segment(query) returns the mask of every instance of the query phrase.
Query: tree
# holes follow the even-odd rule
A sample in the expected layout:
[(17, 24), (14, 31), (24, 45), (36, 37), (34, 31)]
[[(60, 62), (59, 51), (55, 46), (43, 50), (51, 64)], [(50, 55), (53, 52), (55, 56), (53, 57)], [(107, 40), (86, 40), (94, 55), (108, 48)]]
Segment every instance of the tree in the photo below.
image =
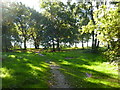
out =
[(27, 7), (21, 3), (16, 3), (18, 4), (14, 5), (14, 11), (16, 14), (15, 13), (16, 16), (14, 22), (15, 26), (16, 24), (16, 28), (18, 31), (19, 35), (22, 39), (24, 44), (24, 49), (26, 49), (27, 48), (26, 43), (28, 39), (29, 41), (32, 31), (31, 27), (30, 29), (30, 23), (31, 25), (30, 21), (30, 17), (31, 15), (29, 7)]
[[(86, 39), (83, 41), (87, 42), (87, 46), (88, 48), (88, 43), (91, 38), (91, 34), (89, 33), (85, 33), (84, 38)], [(98, 47), (99, 47), (99, 46), (98, 45)]]
[[(73, 43), (78, 43), (79, 39), (78, 36), (79, 38), (79, 27), (80, 29), (82, 25), (86, 25), (88, 23), (89, 19), (87, 15), (87, 7), (83, 7), (85, 6), (79, 3), (79, 4), (74, 3), (72, 4), (69, 2), (68, 1), (66, 5), (61, 2), (46, 2), (45, 4), (45, 1), (42, 5), (42, 6), (45, 10), (45, 15), (48, 15), (45, 17), (48, 17), (50, 21), (50, 24), (49, 22), (45, 25), (47, 30), (46, 29), (44, 33), (47, 32), (46, 35), (47, 33), (47, 38), (44, 40), (46, 41), (54, 43), (52, 44), (55, 45), (56, 42), (56, 45), (57, 49), (60, 50), (60, 43), (69, 43), (71, 45), (75, 44)], [(54, 46), (52, 46), (54, 47), (56, 46)]]
[(15, 26), (13, 22), (14, 22), (15, 16), (13, 10), (14, 9), (10, 7), (16, 3), (4, 2), (2, 2), (2, 7), (3, 5), (2, 12), (2, 17), (3, 15), (2, 20), (2, 47), (3, 51), (7, 51), (11, 49), (13, 46), (12, 47), (12, 42), (16, 42), (17, 43), (21, 42), (20, 37), (19, 39), (18, 33), (15, 28)]
[(45, 18), (42, 14), (33, 9), (30, 9), (31, 14), (32, 13), (30, 17), (30, 21), (31, 21), (30, 27), (32, 31), (31, 35), (33, 42), (34, 40), (34, 45), (36, 49), (38, 49), (41, 41), (42, 41), (43, 35), (43, 30), (44, 32), (43, 27), (44, 22), (43, 24), (44, 21), (44, 17)]
[[(107, 8), (105, 5), (101, 6), (97, 12), (95, 12), (99, 14), (99, 18), (96, 18), (97, 26), (99, 29), (99, 34), (100, 32), (99, 36), (98, 36), (101, 41), (103, 41), (108, 42), (111, 47), (110, 48), (109, 54), (107, 55), (111, 56), (108, 58), (110, 58), (114, 56), (119, 56), (120, 50), (120, 4), (118, 3), (115, 8), (110, 8), (112, 9)], [(111, 58), (113, 59), (115, 58)]]
[[(47, 14), (46, 14), (50, 21), (44, 26), (48, 25), (47, 26), (46, 29), (44, 33), (47, 32), (46, 35), (47, 33), (47, 38), (45, 40), (53, 43), (53, 47), (56, 47), (54, 46), (56, 42), (56, 46), (59, 51), (60, 49), (60, 43), (63, 42), (68, 43), (66, 42), (71, 42), (73, 38), (69, 38), (72, 37), (76, 34), (73, 35), (73, 34), (75, 31), (76, 30), (72, 27), (73, 25), (74, 23), (75, 25), (75, 20), (73, 19), (71, 15), (72, 15), (72, 13), (68, 7), (61, 2), (48, 2), (45, 4), (43, 4)], [(68, 9), (66, 13), (65, 9)], [(46, 40), (47, 39), (49, 40)]]

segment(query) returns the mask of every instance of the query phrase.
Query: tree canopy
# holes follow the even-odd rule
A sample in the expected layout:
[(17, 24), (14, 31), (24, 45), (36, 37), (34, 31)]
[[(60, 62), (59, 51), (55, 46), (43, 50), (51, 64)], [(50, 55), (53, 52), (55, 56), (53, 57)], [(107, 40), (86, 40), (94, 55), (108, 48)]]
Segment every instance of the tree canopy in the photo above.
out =
[(80, 3), (73, 3), (69, 2), (65, 3), (58, 1), (51, 1), (41, 0), (43, 1), (40, 3), (41, 11), (40, 13), (32, 8), (28, 7), (21, 3), (3, 3), (4, 8), (2, 9), (3, 13), (2, 27), (3, 47), (4, 50), (8, 50), (15, 46), (16, 45), (20, 46), (22, 42), (24, 45), (24, 49), (28, 48), (26, 44), (29, 40), (33, 40), (35, 48), (38, 49), (40, 45), (44, 47), (45, 48), (52, 48), (54, 52), (56, 48), (59, 51), (61, 47), (65, 45), (73, 46), (80, 42), (82, 43), (83, 50), (84, 48), (84, 43), (87, 42), (87, 44), (91, 38), (92, 40), (92, 49), (97, 50), (101, 42), (105, 42), (108, 44), (108, 48), (118, 54), (119, 53), (120, 37), (120, 4), (118, 3), (114, 3), (114, 8), (111, 8), (106, 5), (105, 4), (96, 2), (95, 6), (92, 2), (83, 3), (79, 2)]

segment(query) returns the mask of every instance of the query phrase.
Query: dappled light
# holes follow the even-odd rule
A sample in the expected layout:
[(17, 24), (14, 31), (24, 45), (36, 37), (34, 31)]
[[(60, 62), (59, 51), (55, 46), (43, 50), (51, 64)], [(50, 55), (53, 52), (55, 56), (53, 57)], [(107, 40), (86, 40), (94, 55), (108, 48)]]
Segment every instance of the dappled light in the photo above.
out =
[(72, 63), (66, 62), (68, 61), (64, 61), (60, 64), (66, 65), (70, 65)]
[[(67, 80), (69, 80), (73, 86), (80, 87), (96, 87), (101, 88), (108, 87), (106, 88), (115, 87), (119, 87), (118, 80), (118, 71), (114, 70), (115, 66), (107, 64), (108, 63), (105, 58), (101, 57), (103, 56), (99, 54), (87, 53), (87, 54), (82, 51), (76, 51), (76, 53), (73, 49), (73, 51), (61, 52), (63, 53), (59, 52), (55, 53), (54, 56), (52, 54), (48, 53), (45, 55), (48, 55), (52, 57), (52, 61), (54, 59), (55, 62), (59, 64), (63, 68), (59, 69), (65, 74)], [(67, 56), (65, 57), (72, 57), (70, 56), (74, 57), (70, 59), (66, 59), (63, 57)], [(88, 77), (86, 74), (86, 73), (91, 74), (91, 77)], [(74, 82), (72, 81), (76, 81), (76, 83)], [(113, 80), (113, 82), (110, 81)], [(114, 81), (114, 85), (113, 83)], [(81, 86), (82, 85), (84, 86)]]
[[(51, 76), (49, 65), (51, 64), (56, 65), (58, 64), (61, 68), (59, 70), (64, 74), (66, 79), (68, 80), (70, 85), (76, 87), (93, 87), (104, 88), (104, 87), (108, 88), (115, 87), (119, 87), (118, 80), (118, 71), (114, 69), (117, 67), (110, 64), (109, 65), (105, 58), (102, 57), (102, 55), (93, 53), (83, 53), (86, 51), (80, 50), (69, 50), (71, 51), (61, 52), (52, 52), (54, 53), (48, 52), (44, 53), (45, 55), (44, 57), (39, 55), (35, 53), (31, 53), (23, 52), (19, 53), (15, 52), (3, 53), (3, 55), (6, 55), (6, 61), (4, 61), (4, 63), (3, 68), (0, 69), (2, 72), (1, 76), (3, 79), (3, 87), (24, 87), (22, 88), (28, 87), (32, 87), (32, 88), (36, 87), (40, 88), (41, 87), (49, 87), (48, 85), (49, 76)], [(9, 80), (13, 80), (12, 82), (8, 82)], [(70, 59), (66, 59), (66, 57), (68, 58)], [(114, 81), (114, 85), (113, 83)]]
[[(0, 59), (2, 59), (0, 63), (2, 66), (0, 69), (1, 75), (0, 73), (0, 77), (2, 80), (2, 87), (11, 89), (22, 88), (27, 88), (25, 89), (34, 88), (94, 88), (120, 88), (119, 80), (119, 76), (120, 50), (120, 4), (119, 0), (104, 0), (104, 2), (101, 0), (100, 1), (96, 0), (52, 0), (36, 0), (40, 2), (32, 1), (37, 3), (33, 7), (29, 6), (30, 0), (23, 0), (20, 2), (13, 0), (5, 1), (0, 2), (0, 7), (2, 4), (2, 21), (1, 19), (2, 27), (2, 31), (0, 32), (1, 36), (2, 44), (0, 48), (2, 52), (0, 52)], [(39, 3), (39, 11), (36, 7)], [(22, 3), (26, 2), (27, 4)]]
[(0, 70), (1, 74), (0, 77), (3, 78), (11, 78), (11, 75), (8, 69), (4, 68), (1, 68)]
[(28, 63), (27, 65), (31, 67), (31, 68), (35, 70), (39, 70), (43, 72), (44, 70), (42, 68), (34, 66), (33, 65)]
[[(34, 55), (30, 53), (29, 54), (27, 53), (16, 53), (15, 55), (15, 52), (11, 52), (7, 54), (9, 55), (8, 56), (6, 60), (8, 62), (4, 62), (3, 68), (0, 69), (2, 71), (1, 78), (3, 78), (3, 87), (10, 88), (15, 88), (22, 87), (24, 88), (31, 87), (35, 88), (33, 87), (46, 87), (47, 84), (48, 83), (44, 81), (47, 79), (48, 74), (47, 73), (45, 77), (46, 70), (48, 67), (48, 65), (42, 62), (45, 61), (38, 58), (41, 56), (39, 56), (34, 54)], [(40, 75), (42, 77), (37, 77)], [(13, 82), (8, 82), (10, 80)]]
[(11, 55), (7, 56), (10, 57), (15, 58), (15, 55)]

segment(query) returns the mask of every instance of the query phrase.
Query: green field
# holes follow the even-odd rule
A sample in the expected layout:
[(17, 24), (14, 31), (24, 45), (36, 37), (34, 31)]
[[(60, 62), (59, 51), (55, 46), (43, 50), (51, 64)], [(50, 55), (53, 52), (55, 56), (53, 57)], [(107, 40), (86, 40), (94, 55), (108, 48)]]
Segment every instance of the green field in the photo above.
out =
[[(104, 58), (102, 54), (98, 53), (93, 53), (89, 52), (89, 50), (72, 49), (70, 50), (66, 50), (58, 52), (40, 52), (45, 55), (43, 56), (41, 56), (37, 53), (32, 52), (28, 51), (24, 52), (18, 51), (20, 52), (4, 52), (3, 55), (2, 67), (0, 70), (3, 73), (0, 75), (2, 78), (2, 82), (3, 88), (47, 88), (49, 87), (49, 83), (48, 82), (50, 79), (51, 74), (50, 71), (49, 64), (46, 62), (51, 61), (55, 62), (60, 65), (61, 69), (60, 70), (65, 76), (66, 79), (72, 87), (79, 88), (120, 88), (120, 86), (118, 83), (118, 73), (117, 66), (114, 66), (108, 63), (106, 59)], [(91, 74), (91, 77), (87, 77), (86, 73)]]

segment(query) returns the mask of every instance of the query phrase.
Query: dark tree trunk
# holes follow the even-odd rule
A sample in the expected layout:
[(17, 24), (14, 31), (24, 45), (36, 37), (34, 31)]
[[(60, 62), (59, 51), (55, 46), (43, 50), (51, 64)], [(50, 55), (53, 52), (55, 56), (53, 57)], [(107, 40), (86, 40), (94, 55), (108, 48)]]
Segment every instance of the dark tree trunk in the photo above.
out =
[(55, 51), (55, 44), (53, 40), (53, 51)]
[(97, 34), (95, 34), (95, 44), (94, 42), (95, 45), (95, 49), (97, 46)]
[(98, 41), (97, 46), (98, 49), (99, 47), (99, 45), (100, 41)]
[(92, 31), (92, 48), (93, 50), (95, 46), (94, 41), (94, 31)]
[(35, 49), (39, 49), (39, 45), (37, 44), (35, 44)]
[[(94, 35), (94, 29), (92, 32), (92, 48), (94, 51), (95, 47), (95, 42), (94, 37), (95, 33)], [(94, 25), (95, 25), (95, 22), (93, 16), (93, 7), (91, 2), (91, 19)]]
[(107, 47), (109, 50), (110, 48), (110, 46), (108, 42)]
[(24, 49), (25, 51), (27, 47), (26, 44), (26, 38), (24, 38)]
[(111, 48), (112, 50), (115, 49), (116, 44), (115, 41), (111, 41), (110, 44), (111, 44)]
[(82, 41), (82, 49), (84, 49), (84, 43)]
[(77, 44), (75, 42), (75, 48), (77, 48)]
[(58, 38), (57, 41), (57, 50), (60, 51), (60, 43)]
[(87, 42), (87, 49), (88, 47), (88, 40)]
[(36, 41), (34, 41), (34, 43), (35, 49), (39, 49), (39, 43)]
[(82, 49), (84, 49), (83, 37), (82, 40)]

